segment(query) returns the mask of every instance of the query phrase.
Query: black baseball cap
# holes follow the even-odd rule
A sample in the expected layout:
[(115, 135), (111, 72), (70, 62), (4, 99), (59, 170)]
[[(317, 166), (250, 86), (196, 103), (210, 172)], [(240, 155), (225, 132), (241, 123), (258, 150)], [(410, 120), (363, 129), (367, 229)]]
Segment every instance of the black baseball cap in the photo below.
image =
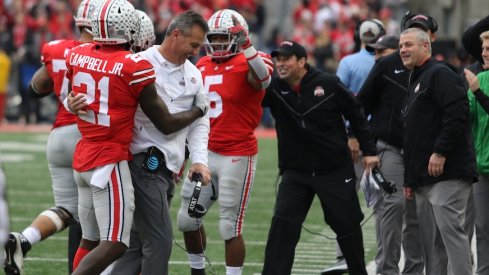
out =
[(438, 26), (435, 20), (430, 16), (429, 16), (422, 14), (411, 13), (407, 13), (404, 17), (401, 22), (401, 27), (402, 31), (409, 28), (416, 27), (423, 29), (425, 31), (431, 30), (434, 34), (438, 29)]
[(380, 50), (389, 48), (390, 49), (397, 49), (399, 44), (399, 39), (397, 36), (387, 35), (383, 35), (385, 36), (381, 36), (375, 43), (368, 44), (365, 49), (370, 52), (372, 52), (376, 50)]
[(296, 57), (301, 58), (306, 58), (307, 60), (307, 53), (304, 47), (300, 44), (296, 42), (292, 41), (283, 41), (278, 48), (272, 51), (271, 54), (272, 57), (277, 57), (278, 55), (289, 56), (295, 55)]

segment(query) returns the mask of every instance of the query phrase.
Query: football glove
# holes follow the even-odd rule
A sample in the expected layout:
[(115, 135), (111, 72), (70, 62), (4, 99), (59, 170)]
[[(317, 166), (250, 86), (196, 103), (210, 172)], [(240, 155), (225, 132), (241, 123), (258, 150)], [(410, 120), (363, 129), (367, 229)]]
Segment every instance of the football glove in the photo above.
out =
[(249, 35), (244, 26), (241, 25), (237, 18), (233, 15), (232, 17), (234, 25), (234, 26), (229, 28), (228, 31), (230, 32), (231, 36), (234, 40), (238, 46), (239, 46), (244, 50), (252, 46), (251, 40)]

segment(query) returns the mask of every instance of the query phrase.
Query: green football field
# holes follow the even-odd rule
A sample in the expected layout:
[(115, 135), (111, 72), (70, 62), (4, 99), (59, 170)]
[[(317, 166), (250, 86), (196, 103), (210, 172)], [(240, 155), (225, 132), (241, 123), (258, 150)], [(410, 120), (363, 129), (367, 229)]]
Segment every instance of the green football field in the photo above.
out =
[[(1, 133), (0, 138), (0, 154), (7, 179), (7, 193), (10, 207), (11, 227), (13, 231), (22, 231), (39, 213), (54, 205), (45, 153), (48, 134), (19, 134)], [(276, 139), (259, 139), (260, 150), (256, 177), (245, 221), (244, 230), (247, 252), (243, 274), (260, 274), (263, 265), (264, 251), (275, 200), (277, 171), (277, 160)], [(323, 221), (320, 206), (316, 200), (313, 205), (305, 223), (296, 252), (293, 274), (318, 274), (325, 266), (335, 262), (335, 235)], [(25, 261), (25, 275), (44, 274), (48, 275), (67, 274), (67, 231), (55, 235), (33, 247)], [(219, 237), (217, 225), (217, 205), (207, 213), (205, 224), (208, 237), (206, 255), (209, 260), (206, 266), (209, 274), (225, 274), (224, 249), (223, 241)], [(189, 274), (186, 253), (178, 246), (183, 246), (182, 234), (174, 228), (173, 232), (175, 241), (170, 262), (170, 274)], [(371, 261), (375, 254), (374, 222), (372, 217), (363, 226), (366, 262)], [(180, 203), (179, 196), (179, 186), (171, 207), (171, 213), (174, 224)], [(371, 209), (363, 208), (366, 219), (372, 213)], [(365, 204), (360, 193), (360, 203)]]

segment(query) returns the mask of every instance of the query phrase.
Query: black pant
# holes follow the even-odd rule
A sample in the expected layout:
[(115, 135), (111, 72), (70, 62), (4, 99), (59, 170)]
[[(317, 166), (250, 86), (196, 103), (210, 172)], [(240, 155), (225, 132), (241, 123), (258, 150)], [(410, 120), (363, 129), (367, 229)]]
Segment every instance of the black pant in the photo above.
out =
[(262, 275), (283, 275), (290, 274), (294, 259), (295, 248), (300, 238), (301, 228), (313, 201), (315, 194), (319, 197), (323, 211), (325, 221), (337, 235), (337, 240), (348, 265), (350, 274), (367, 274), (365, 267), (363, 239), (360, 223), (363, 217), (355, 188), (356, 181), (352, 166), (346, 169), (329, 174), (312, 176), (313, 174), (287, 170), (283, 173), (277, 196), (275, 210), (270, 229), (265, 252), (265, 261)]

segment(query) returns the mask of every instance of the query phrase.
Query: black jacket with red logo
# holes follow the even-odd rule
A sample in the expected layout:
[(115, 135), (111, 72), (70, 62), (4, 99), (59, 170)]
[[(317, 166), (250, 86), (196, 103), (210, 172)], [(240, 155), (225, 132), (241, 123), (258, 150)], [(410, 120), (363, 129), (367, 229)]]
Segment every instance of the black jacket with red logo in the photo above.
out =
[(262, 105), (270, 108), (275, 121), (278, 139), (279, 166), (280, 170), (293, 170), (315, 174), (329, 173), (340, 168), (351, 167), (353, 172), (353, 164), (350, 151), (348, 147), (346, 131), (343, 117), (349, 121), (360, 144), (363, 154), (367, 156), (375, 156), (377, 152), (373, 135), (366, 119), (362, 112), (358, 101), (336, 76), (320, 71), (308, 65), (308, 71), (301, 81), (298, 92), (285, 82), (277, 77), (273, 78), (263, 101)]
[[(405, 181), (404, 186), (414, 187), (432, 184), (440, 181), (459, 178), (468, 179), (474, 179), (477, 175), (473, 141), (470, 127), (468, 97), (462, 81), (455, 69), (444, 63), (439, 62), (432, 58), (419, 67), (415, 68), (410, 77), (407, 100), (402, 112), (404, 119), (404, 141)], [(446, 157), (443, 174), (438, 177), (428, 176), (428, 165), (430, 157), (434, 152)]]

